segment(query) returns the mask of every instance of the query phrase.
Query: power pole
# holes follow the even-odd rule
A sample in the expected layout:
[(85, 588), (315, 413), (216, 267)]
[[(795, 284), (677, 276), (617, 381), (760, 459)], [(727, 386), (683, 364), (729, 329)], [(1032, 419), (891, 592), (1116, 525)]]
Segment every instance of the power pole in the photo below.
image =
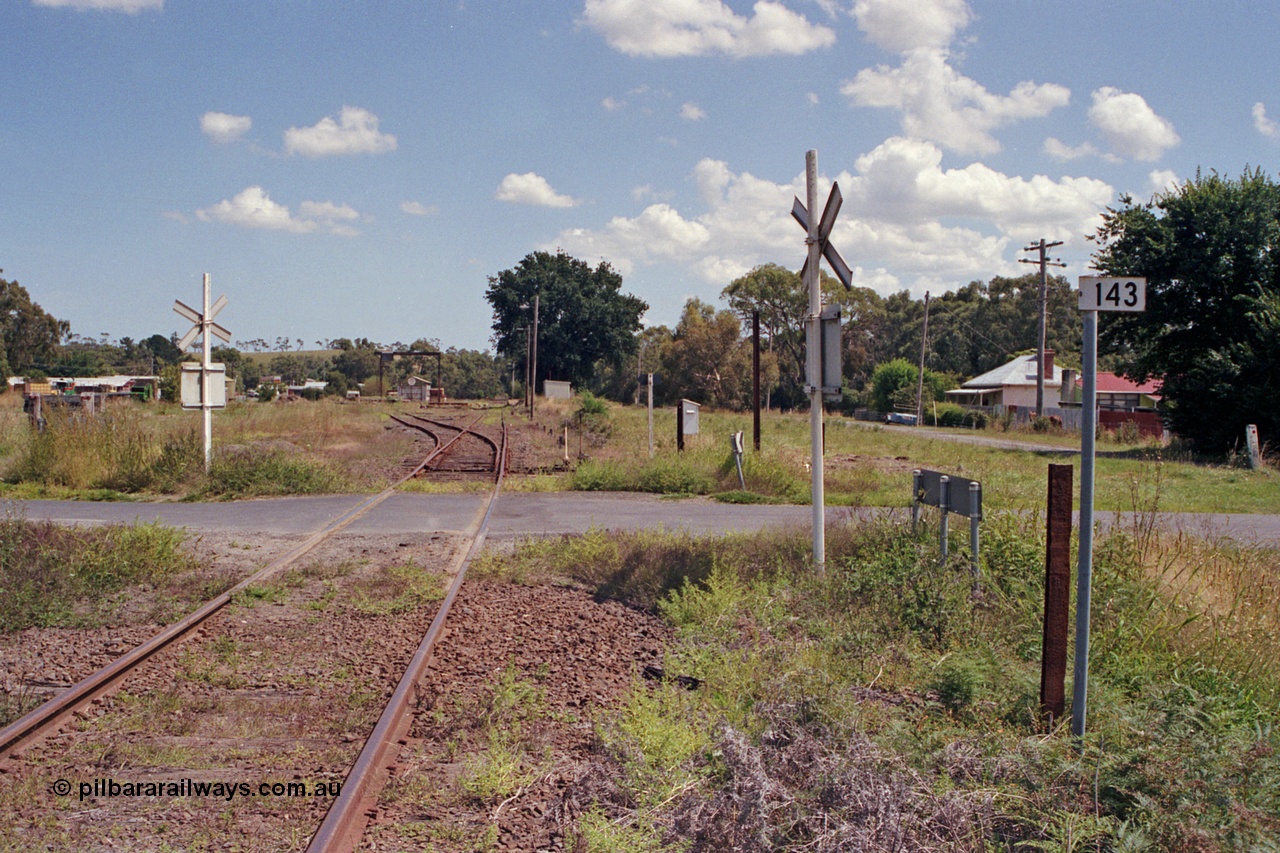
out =
[(916, 418), (916, 427), (923, 424), (923, 390), (925, 362), (927, 343), (929, 308), (930, 295), (927, 291), (924, 298), (924, 314), (920, 360), (919, 361)]
[(539, 306), (539, 294), (535, 294), (533, 310), (532, 353), (532, 366), (530, 396), (530, 417), (532, 421), (534, 417), (536, 390), (536, 383), (538, 340)]
[(753, 371), (753, 446), (755, 451), (759, 453), (761, 446), (760, 368), (760, 340), (759, 311), (755, 309), (752, 313)]
[(1036, 408), (1036, 417), (1043, 417), (1044, 401), (1044, 369), (1046, 342), (1047, 288), (1047, 266), (1065, 267), (1067, 265), (1057, 260), (1049, 261), (1046, 255), (1046, 249), (1062, 245), (1062, 241), (1047, 243), (1043, 237), (1037, 243), (1023, 249), (1024, 252), (1038, 251), (1038, 259), (1019, 259), (1019, 263), (1038, 264), (1040, 273), (1037, 357)]

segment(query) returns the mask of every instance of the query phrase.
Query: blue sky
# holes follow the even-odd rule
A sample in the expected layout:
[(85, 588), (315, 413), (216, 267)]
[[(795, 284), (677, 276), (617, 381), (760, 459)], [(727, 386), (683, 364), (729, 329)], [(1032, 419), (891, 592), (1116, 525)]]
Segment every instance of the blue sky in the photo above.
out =
[(648, 324), (673, 324), (688, 297), (717, 302), (722, 287), (759, 263), (801, 264), (804, 234), (789, 215), (793, 194), (803, 197), (804, 152), (816, 149), (822, 181), (839, 180), (845, 201), (833, 238), (860, 283), (882, 292), (939, 293), (977, 279), (1027, 272), (1021, 248), (1042, 237), (1066, 243), (1055, 251), (1073, 278), (1086, 270), (1099, 214), (1126, 192), (1141, 200), (1200, 169), (1235, 176), (1248, 164), (1273, 174), (1280, 149), (1280, 6), (1270, 2), (1132, 2), (992, 0), (538, 0), (351, 3), (326, 0), (0, 0), (0, 267), (78, 334), (140, 337), (185, 329), (171, 302), (197, 303), (202, 272), (230, 302), (218, 319), (238, 339), (367, 337), (386, 343), (426, 337), (466, 349), (490, 346), (486, 280), (535, 250), (560, 248), (591, 262), (607, 260), (624, 274), (624, 289), (649, 302)]

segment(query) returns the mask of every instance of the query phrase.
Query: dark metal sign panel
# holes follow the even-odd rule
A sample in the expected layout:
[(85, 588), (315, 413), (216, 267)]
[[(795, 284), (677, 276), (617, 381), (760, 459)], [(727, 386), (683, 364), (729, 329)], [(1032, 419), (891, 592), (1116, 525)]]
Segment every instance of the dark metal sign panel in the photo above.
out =
[(945, 504), (946, 511), (973, 518), (982, 518), (981, 497), (981, 485), (979, 481), (929, 470), (921, 470), (916, 502), (931, 506), (942, 508)]

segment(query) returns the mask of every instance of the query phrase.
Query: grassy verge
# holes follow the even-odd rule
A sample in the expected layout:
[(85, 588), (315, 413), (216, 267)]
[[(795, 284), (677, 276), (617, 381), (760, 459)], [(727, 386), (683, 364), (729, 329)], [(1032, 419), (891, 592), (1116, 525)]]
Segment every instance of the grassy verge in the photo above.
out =
[[(59, 527), (49, 522), (29, 522), (9, 512), (0, 516), (0, 633), (9, 633), (29, 627), (91, 627), (122, 620), (118, 612), (128, 588), (144, 585), (157, 590), (156, 600), (185, 593), (181, 588), (182, 576), (193, 573), (198, 563), (181, 548), (185, 536), (181, 531), (156, 524), (86, 528)], [(208, 589), (185, 591), (202, 601)]]
[(575, 850), (1107, 850), (1198, 851), (1275, 849), (1280, 840), (1280, 584), (1274, 570), (1280, 554), (1135, 529), (1103, 540), (1096, 553), (1090, 730), (1079, 750), (1064, 731), (1045, 732), (1037, 711), (1044, 543), (1028, 520), (1006, 514), (989, 522), (981, 587), (976, 589), (963, 559), (938, 567), (932, 537), (886, 523), (839, 529), (828, 536), (828, 571), (819, 578), (808, 568), (804, 536), (764, 534), (710, 540), (669, 534), (593, 534), (573, 539), (530, 543), (510, 557), (490, 557), (476, 569), (498, 575), (561, 573), (595, 584), (601, 593), (659, 609), (680, 630), (665, 669), (701, 680), (698, 689), (637, 681), (624, 714), (596, 724), (604, 752), (625, 794), (599, 801), (577, 822)]
[(234, 404), (215, 414), (213, 460), (206, 474), (198, 416), (171, 405), (144, 406), (129, 402), (111, 404), (96, 416), (88, 418), (78, 411), (49, 407), (44, 431), (32, 431), (20, 409), (7, 400), (0, 408), (0, 424), (13, 426), (0, 441), (0, 471), (6, 495), (16, 498), (126, 499), (131, 496), (172, 495), (194, 499), (340, 492), (382, 487), (408, 448), (408, 441), (384, 434), (387, 420), (381, 407), (347, 405), (338, 401), (298, 404)]
[[(580, 490), (618, 490), (681, 494), (729, 495), (729, 499), (742, 500), (744, 491), (774, 501), (805, 503), (809, 496), (809, 422), (807, 414), (766, 413), (762, 426), (762, 452), (746, 452), (741, 488), (729, 446), (729, 437), (739, 430), (750, 436), (750, 414), (702, 411), (699, 435), (687, 437), (685, 452), (676, 453), (673, 412), (655, 412), (656, 458), (649, 459), (646, 412), (642, 407), (610, 406), (608, 439), (596, 445), (568, 479), (568, 487)], [(932, 468), (982, 481), (985, 508), (1034, 510), (1043, 506), (1046, 463), (1080, 461), (1062, 451), (1080, 448), (1078, 436), (993, 429), (955, 432), (1042, 445), (1044, 450), (1010, 449), (955, 441), (906, 429), (888, 429), (831, 416), (827, 417), (825, 466), (826, 496), (829, 505), (905, 506), (909, 501), (911, 468)], [(1131, 510), (1135, 493), (1159, 480), (1161, 509), (1171, 512), (1273, 512), (1280, 503), (1280, 472), (1270, 467), (1254, 472), (1232, 464), (1210, 463), (1156, 444), (1118, 440), (1104, 434), (1097, 466), (1096, 507), (1101, 510)]]

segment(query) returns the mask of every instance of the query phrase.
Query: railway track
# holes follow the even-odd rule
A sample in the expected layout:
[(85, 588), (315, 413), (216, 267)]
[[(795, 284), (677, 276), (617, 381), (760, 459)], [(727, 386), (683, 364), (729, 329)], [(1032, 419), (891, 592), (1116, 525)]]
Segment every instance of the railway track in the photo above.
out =
[[(425, 459), (391, 487), (368, 499), (234, 587), (0, 731), (0, 782), (21, 778), (29, 755), (47, 763), (50, 751), (63, 754), (72, 766), (98, 770), (130, 767), (130, 758), (107, 760), (107, 756), (178, 751), (175, 740), (190, 752), (190, 740), (235, 750), (226, 743), (252, 727), (254, 712), (273, 718), (277, 707), (308, 707), (306, 680), (321, 683), (336, 657), (352, 669), (377, 670), (372, 685), (332, 685), (318, 706), (356, 696), (380, 692), (396, 666), (402, 671), (357, 757), (345, 767), (340, 766), (356, 739), (348, 729), (364, 724), (354, 721), (376, 701), (367, 697), (347, 708), (348, 716), (337, 719), (320, 713), (319, 735), (309, 729), (249, 739), (256, 745), (282, 740), (307, 744), (325, 758), (316, 760), (321, 778), (308, 780), (314, 796), (300, 808), (310, 817), (328, 803), (306, 850), (324, 852), (355, 849), (392, 760), (412, 722), (416, 684), (422, 679), (473, 557), (483, 545), (488, 521), (501, 489), (507, 450), (505, 425), (497, 438), (478, 431), (480, 417), (463, 424), (420, 418), (398, 422), (432, 435), (437, 443)], [(433, 558), (450, 563), (450, 581), (438, 607), (417, 606), (407, 622), (431, 621), (425, 632), (378, 612), (381, 600), (372, 598), (374, 620), (357, 616), (341, 621), (364, 649), (338, 649), (322, 635), (299, 632), (296, 625), (275, 626), (270, 612), (240, 619), (227, 615), (227, 606), (267, 587), (289, 567), (383, 502), (404, 482), (429, 470), (470, 477), (491, 476), (494, 485), (481, 515), (458, 543)], [(109, 707), (113, 693), (129, 682), (129, 700), (112, 709), (113, 715), (137, 710), (138, 696), (174, 694), (177, 671), (206, 706), (228, 706), (218, 725), (233, 729), (232, 737), (204, 734), (197, 720), (191, 735), (132, 733), (127, 737), (92, 732), (96, 709)], [(111, 780), (94, 777), (88, 793), (83, 780), (74, 789), (67, 778), (58, 778), (52, 791), (56, 796), (109, 797)], [(302, 637), (301, 663), (282, 674), (276, 660), (287, 657), (283, 648), (271, 648), (276, 637)], [(240, 655), (268, 658), (228, 674), (216, 662)], [(223, 778), (219, 783), (248, 797), (258, 795), (249, 782)], [(201, 654), (178, 649), (182, 640), (202, 643)], [(409, 655), (405, 638), (409, 632), (421, 638)], [(305, 839), (311, 830), (296, 824), (292, 831)], [(186, 778), (182, 785), (218, 784)], [(76, 739), (83, 735), (89, 743), (77, 752)], [(287, 782), (261, 782), (270, 791)], [(236, 729), (235, 721), (249, 716), (249, 724)], [(95, 761), (83, 762), (82, 755), (99, 756)]]
[(455, 422), (415, 414), (408, 417), (392, 415), (392, 420), (409, 429), (425, 434), (434, 440), (437, 448), (447, 448), (418, 469), (413, 476), (441, 480), (470, 480), (497, 476), (500, 456), (500, 438), (491, 437), (485, 430), (474, 423), (464, 427)]

